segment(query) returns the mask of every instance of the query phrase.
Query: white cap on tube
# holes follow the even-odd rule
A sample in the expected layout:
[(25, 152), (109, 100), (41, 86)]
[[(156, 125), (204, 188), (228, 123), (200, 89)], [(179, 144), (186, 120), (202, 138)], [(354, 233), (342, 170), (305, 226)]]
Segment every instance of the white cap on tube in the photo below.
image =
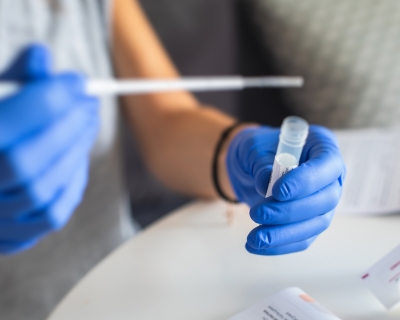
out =
[(303, 119), (299, 117), (293, 116), (285, 118), (281, 128), (280, 140), (287, 145), (294, 147), (303, 147), (306, 141), (308, 134), (309, 126), (307, 122)]

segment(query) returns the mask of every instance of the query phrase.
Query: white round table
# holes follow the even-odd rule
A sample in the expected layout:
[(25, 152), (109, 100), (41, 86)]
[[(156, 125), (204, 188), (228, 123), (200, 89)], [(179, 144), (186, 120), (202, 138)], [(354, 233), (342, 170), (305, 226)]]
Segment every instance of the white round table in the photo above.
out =
[(247, 234), (255, 225), (248, 216), (248, 209), (243, 206), (234, 207), (232, 216), (227, 220), (227, 206), (221, 202), (197, 202), (176, 211), (124, 244), (93, 269), (65, 298), (50, 316), (49, 320), (150, 320), (162, 319), (219, 320), (226, 319), (269, 295), (291, 286), (298, 286), (343, 320), (373, 320), (400, 319), (400, 306), (388, 312), (361, 283), (360, 275), (386, 254), (400, 244), (400, 215), (377, 217), (351, 217), (337, 214), (329, 230), (322, 234), (307, 251), (291, 255), (268, 257), (252, 255), (245, 251), (244, 246)]

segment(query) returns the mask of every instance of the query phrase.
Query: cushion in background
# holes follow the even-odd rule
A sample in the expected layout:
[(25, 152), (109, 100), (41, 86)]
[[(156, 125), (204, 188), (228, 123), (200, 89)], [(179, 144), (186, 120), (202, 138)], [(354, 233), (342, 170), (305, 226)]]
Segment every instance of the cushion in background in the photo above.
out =
[(305, 87), (300, 90), (285, 90), (284, 96), (286, 104), (297, 114), (306, 118), (311, 122), (318, 123), (334, 128), (400, 125), (400, 1), (396, 0), (375, 1), (369, 0), (245, 0), (251, 8), (251, 15), (256, 23), (265, 52), (271, 55), (276, 68), (286, 75), (296, 74), (305, 76)]

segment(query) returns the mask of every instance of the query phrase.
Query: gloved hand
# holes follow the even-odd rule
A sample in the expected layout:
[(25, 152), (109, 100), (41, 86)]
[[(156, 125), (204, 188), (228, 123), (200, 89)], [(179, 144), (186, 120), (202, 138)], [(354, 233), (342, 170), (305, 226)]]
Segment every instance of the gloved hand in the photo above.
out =
[(99, 127), (98, 100), (85, 94), (83, 77), (75, 73), (53, 74), (51, 70), (51, 57), (46, 48), (39, 45), (33, 45), (22, 52), (7, 71), (0, 75), (0, 80), (20, 81), (23, 85), (20, 91), (8, 97), (0, 97), (0, 254), (10, 254), (32, 247), (45, 235), (64, 226), (81, 200), (87, 181), (90, 151), (95, 139)]
[(325, 128), (318, 126), (310, 126), (309, 135), (300, 160), (300, 166), (278, 179), (273, 188), (273, 197), (265, 198), (279, 139), (280, 130), (268, 127), (248, 128), (238, 133), (233, 139), (229, 147), (226, 159), (228, 174), (235, 193), (239, 201), (245, 202), (251, 207), (250, 212), (251, 218), (260, 225), (251, 231), (247, 239), (246, 248), (249, 252), (262, 255), (274, 255), (290, 253), (305, 250), (315, 239), (322, 232), (329, 226), (333, 216), (334, 210), (340, 200), (345, 172), (345, 167), (335, 138), (332, 132)]

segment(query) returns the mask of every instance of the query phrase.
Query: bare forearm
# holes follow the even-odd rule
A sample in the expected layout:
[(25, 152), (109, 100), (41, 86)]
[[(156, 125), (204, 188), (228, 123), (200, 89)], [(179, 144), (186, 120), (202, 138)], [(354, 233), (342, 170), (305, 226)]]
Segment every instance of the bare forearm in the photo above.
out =
[[(121, 77), (163, 78), (177, 78), (179, 75), (147, 20), (139, 4), (136, 0), (114, 0), (113, 27), (113, 31), (115, 62), (118, 74)], [(130, 98), (136, 105), (157, 106), (161, 108), (171, 107), (175, 110), (178, 101), (180, 107), (186, 108), (196, 106), (198, 101), (189, 93), (184, 91), (176, 93), (146, 95), (138, 97), (138, 96)]]
[[(133, 96), (124, 98), (125, 112), (138, 140), (149, 167), (159, 179), (169, 186), (181, 192), (197, 196), (216, 197), (211, 178), (211, 162), (215, 146), (222, 131), (236, 121), (212, 108), (202, 107), (192, 94), (183, 91), (181, 92)], [(115, 62), (118, 76), (123, 77), (164, 78), (175, 78), (179, 75), (154, 33), (137, 2), (130, 0), (114, 0), (114, 17), (113, 21)], [(226, 192), (232, 196), (232, 192), (226, 175), (224, 163), (220, 161), (222, 166), (220, 179)]]
[(139, 139), (142, 145), (142, 149), (147, 160), (148, 165), (157, 177), (167, 185), (172, 188), (183, 193), (196, 196), (208, 197), (212, 197), (216, 196), (211, 179), (211, 165), (214, 148), (221, 132), (233, 122), (233, 120), (222, 115), (212, 108), (200, 108), (197, 110), (184, 110), (177, 112), (172, 112), (167, 114), (163, 117), (158, 119), (161, 121), (159, 127), (154, 121), (152, 127), (147, 130), (141, 130), (136, 134), (143, 135)]

